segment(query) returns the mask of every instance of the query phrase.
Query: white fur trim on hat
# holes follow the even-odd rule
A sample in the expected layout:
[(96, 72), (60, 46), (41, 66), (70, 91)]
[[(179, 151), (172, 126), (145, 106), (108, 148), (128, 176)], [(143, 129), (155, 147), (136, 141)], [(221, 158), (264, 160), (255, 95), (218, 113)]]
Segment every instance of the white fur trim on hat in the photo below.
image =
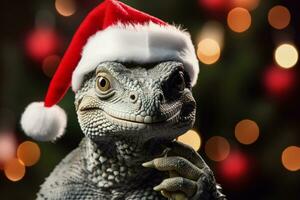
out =
[(182, 62), (186, 71), (189, 73), (191, 80), (193, 86), (196, 83), (199, 70), (199, 66), (194, 47), (192, 43), (190, 35), (186, 32), (174, 26), (168, 25), (164, 26), (152, 23), (144, 25), (139, 24), (133, 25), (119, 23), (99, 32), (90, 37), (86, 45), (84, 46), (81, 59), (72, 76), (72, 87), (73, 91), (77, 91), (81, 86), (84, 76), (95, 69), (99, 63), (107, 61), (131, 62), (135, 62), (143, 64), (173, 60)]
[(44, 102), (34, 102), (29, 104), (22, 115), (21, 120), (21, 124), (22, 128), (26, 134), (34, 139), (41, 141), (53, 141), (62, 136), (66, 127), (67, 122), (67, 118), (66, 114), (63, 109), (56, 105), (49, 107), (44, 107)]

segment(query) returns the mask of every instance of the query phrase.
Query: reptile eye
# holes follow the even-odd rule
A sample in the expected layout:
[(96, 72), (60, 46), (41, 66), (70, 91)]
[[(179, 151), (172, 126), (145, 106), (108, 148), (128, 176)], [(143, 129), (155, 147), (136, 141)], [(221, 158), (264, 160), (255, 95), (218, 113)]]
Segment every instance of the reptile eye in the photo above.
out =
[(170, 86), (178, 90), (179, 91), (181, 91), (185, 89), (185, 84), (184, 75), (182, 71), (179, 71), (179, 72), (175, 74), (171, 80), (170, 84), (172, 85)]
[(107, 92), (111, 87), (110, 81), (106, 78), (102, 76), (100, 76), (97, 78), (96, 85), (97, 83), (97, 87), (100, 91), (101, 92)]

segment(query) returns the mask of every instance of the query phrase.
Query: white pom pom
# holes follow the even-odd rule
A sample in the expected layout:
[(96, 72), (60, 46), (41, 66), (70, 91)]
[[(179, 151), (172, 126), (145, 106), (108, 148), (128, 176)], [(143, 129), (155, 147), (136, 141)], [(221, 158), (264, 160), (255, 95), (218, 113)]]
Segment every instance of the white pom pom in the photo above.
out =
[(53, 141), (63, 135), (66, 127), (67, 122), (67, 118), (66, 114), (63, 109), (56, 105), (49, 107), (44, 107), (44, 102), (34, 102), (29, 104), (25, 110), (21, 118), (21, 125), (24, 131), (28, 136), (40, 141)]

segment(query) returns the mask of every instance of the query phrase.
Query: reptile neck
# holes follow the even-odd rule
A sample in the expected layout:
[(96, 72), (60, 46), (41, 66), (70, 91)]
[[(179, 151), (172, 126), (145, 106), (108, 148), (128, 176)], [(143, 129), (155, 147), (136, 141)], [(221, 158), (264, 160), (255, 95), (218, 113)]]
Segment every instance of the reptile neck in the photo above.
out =
[(111, 187), (120, 187), (129, 186), (132, 182), (136, 185), (148, 178), (148, 176), (155, 174), (153, 169), (144, 168), (141, 163), (152, 160), (154, 157), (158, 157), (163, 151), (162, 141), (149, 141), (146, 143), (141, 143), (138, 138), (128, 138), (112, 138), (104, 142), (95, 142), (87, 138), (85, 140), (86, 155), (85, 157), (88, 171), (91, 176), (91, 180), (100, 187), (110, 188)]

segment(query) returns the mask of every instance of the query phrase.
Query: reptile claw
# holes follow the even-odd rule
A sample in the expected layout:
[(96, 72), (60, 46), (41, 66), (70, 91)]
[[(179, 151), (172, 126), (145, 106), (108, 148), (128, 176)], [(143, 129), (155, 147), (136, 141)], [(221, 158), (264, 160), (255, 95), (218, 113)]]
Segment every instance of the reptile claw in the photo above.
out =
[(149, 161), (141, 164), (143, 165), (141, 166), (148, 168), (155, 168), (154, 161), (152, 160), (153, 161)]

